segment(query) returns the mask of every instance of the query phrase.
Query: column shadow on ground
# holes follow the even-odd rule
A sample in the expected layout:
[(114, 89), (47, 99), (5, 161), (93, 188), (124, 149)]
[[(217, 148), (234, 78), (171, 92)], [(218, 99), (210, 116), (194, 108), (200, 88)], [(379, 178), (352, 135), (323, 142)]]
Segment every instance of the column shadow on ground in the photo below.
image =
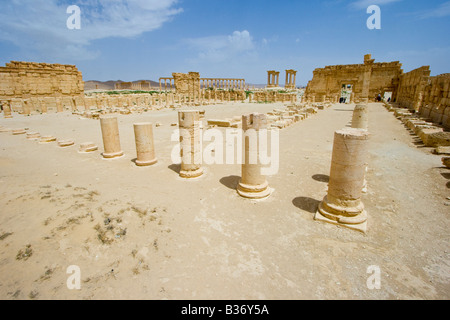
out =
[(168, 168), (178, 174), (180, 173), (181, 168), (181, 164), (172, 164), (168, 166)]
[(316, 213), (317, 210), (320, 203), (321, 202), (317, 200), (312, 198), (306, 197), (297, 197), (292, 200), (293, 205), (302, 210), (312, 213)]
[(220, 179), (220, 183), (230, 189), (236, 190), (237, 187), (241, 177), (240, 176), (236, 176), (232, 175), (230, 176), (224, 177)]
[(313, 179), (319, 182), (329, 183), (329, 181), (330, 177), (328, 175), (320, 174), (316, 174), (312, 176), (312, 180)]

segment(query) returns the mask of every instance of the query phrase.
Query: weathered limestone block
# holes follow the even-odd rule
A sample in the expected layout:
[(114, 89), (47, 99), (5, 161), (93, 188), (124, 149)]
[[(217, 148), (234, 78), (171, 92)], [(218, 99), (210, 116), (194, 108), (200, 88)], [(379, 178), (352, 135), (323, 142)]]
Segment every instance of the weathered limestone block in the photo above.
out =
[(2, 109), (3, 107), (4, 118), (12, 118), (11, 106), (11, 102), (9, 101), (2, 101)]
[(436, 146), (435, 153), (439, 155), (442, 154), (449, 154), (450, 156), (450, 146), (438, 146), (437, 148)]
[(271, 194), (272, 190), (269, 186), (265, 176), (261, 174), (262, 165), (260, 159), (260, 153), (267, 151), (260, 148), (267, 148), (267, 146), (262, 146), (259, 142), (259, 134), (260, 130), (267, 130), (267, 118), (265, 114), (252, 113), (254, 114), (242, 116), (243, 141), (244, 149), (244, 157), (242, 167), (242, 176), (238, 185), (237, 190), (238, 194), (243, 197), (253, 199), (261, 199), (266, 198)]
[(443, 132), (443, 129), (438, 127), (430, 126), (423, 126), (422, 128), (418, 130), (417, 134), (424, 144), (427, 146), (429, 145), (428, 139), (432, 134), (437, 133)]
[(56, 141), (56, 137), (52, 136), (42, 136), (39, 141), (40, 144), (44, 144), (52, 142), (55, 142)]
[(429, 123), (423, 120), (417, 119), (411, 119), (406, 122), (407, 129), (408, 128), (413, 131), (415, 130), (416, 126), (421, 125), (431, 125), (431, 123)]
[(202, 155), (200, 115), (198, 110), (190, 110), (188, 111), (179, 111), (178, 115), (179, 117), (180, 145), (181, 166), (179, 175), (183, 178), (193, 178), (201, 176), (203, 174), (202, 161)]
[(211, 119), (207, 121), (207, 124), (210, 126), (227, 127), (237, 127), (237, 124), (231, 119), (222, 120), (218, 119)]
[(27, 135), (27, 139), (30, 140), (36, 140), (40, 139), (40, 134), (37, 132), (28, 132)]
[(26, 133), (26, 130), (22, 128), (18, 129), (13, 129), (12, 131), (12, 135), (21, 135)]
[(63, 147), (61, 148), (72, 146), (76, 143), (72, 140), (61, 140), (57, 142), (59, 147)]
[[(450, 130), (450, 103), (447, 102), (447, 106), (448, 105), (444, 110), (442, 118), (442, 126), (445, 128)], [(449, 100), (450, 100), (450, 99), (446, 99)]]
[(136, 162), (135, 162), (137, 166), (147, 166), (155, 164), (158, 161), (155, 155), (153, 133), (153, 127), (152, 123), (135, 123), (134, 126), (135, 140), (136, 144), (137, 156)]
[(104, 147), (104, 152), (102, 156), (107, 159), (119, 157), (123, 156), (123, 151), (121, 150), (119, 132), (117, 117), (111, 116), (100, 116), (100, 122), (101, 128)]
[(444, 157), (441, 159), (443, 164), (444, 165), (448, 168), (450, 168), (450, 157)]
[(432, 108), (432, 109), (430, 113), (430, 117), (434, 123), (439, 124), (441, 124), (444, 116), (445, 107), (444, 107), (440, 106), (442, 107), (438, 107)]
[(98, 150), (98, 146), (96, 145), (92, 142), (84, 142), (86, 143), (81, 143), (80, 146), (79, 153), (89, 153)]
[(436, 132), (428, 135), (427, 135), (426, 139), (426, 143), (424, 142), (427, 147), (449, 146), (450, 146), (450, 132)]
[(368, 154), (368, 144), (369, 134), (367, 130), (351, 128), (346, 128), (335, 132), (329, 183), (328, 189), (328, 193), (320, 204), (315, 216), (316, 220), (327, 222), (363, 232), (365, 233), (367, 228), (367, 214), (361, 199), (365, 176)]

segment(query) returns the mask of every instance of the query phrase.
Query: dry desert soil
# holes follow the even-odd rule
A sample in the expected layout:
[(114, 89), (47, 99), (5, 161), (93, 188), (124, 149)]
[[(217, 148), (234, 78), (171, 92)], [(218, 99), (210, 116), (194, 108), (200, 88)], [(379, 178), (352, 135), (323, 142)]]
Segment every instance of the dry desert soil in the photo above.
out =
[[(170, 109), (127, 115), (118, 115), (121, 143), (125, 155), (120, 159), (104, 160), (101, 155), (103, 147), (99, 121), (66, 113), (26, 116), (15, 114), (13, 119), (0, 119), (0, 127), (22, 128), (63, 139), (75, 139), (76, 145), (60, 149), (56, 143), (44, 144), (5, 132), (0, 134), (0, 299), (340, 299), (450, 299), (449, 217), (450, 211), (450, 171), (442, 165), (440, 157), (427, 148), (380, 104), (370, 103), (369, 107), (370, 155), (367, 175), (368, 191), (362, 198), (369, 216), (367, 234), (315, 221), (314, 213), (327, 191), (334, 131), (349, 125), (354, 105), (337, 104), (280, 131), (280, 163), (278, 172), (266, 178), (274, 191), (267, 200), (257, 201), (241, 198), (235, 191), (241, 172), (240, 165), (204, 165), (205, 175), (193, 180), (180, 179), (170, 154), (177, 143), (171, 140), (178, 111)], [(133, 123), (145, 121), (163, 124), (153, 130), (158, 164), (148, 167), (137, 167), (133, 161), (136, 157)], [(282, 104), (237, 103), (205, 106), (206, 119), (221, 119), (254, 112), (268, 112), (275, 108), (283, 108)], [(69, 290), (67, 267), (77, 265), (81, 273), (81, 289)], [(368, 287), (370, 265), (379, 267), (381, 280), (379, 290)], [(100, 150), (89, 154), (78, 153), (79, 144), (88, 141), (96, 143)]]

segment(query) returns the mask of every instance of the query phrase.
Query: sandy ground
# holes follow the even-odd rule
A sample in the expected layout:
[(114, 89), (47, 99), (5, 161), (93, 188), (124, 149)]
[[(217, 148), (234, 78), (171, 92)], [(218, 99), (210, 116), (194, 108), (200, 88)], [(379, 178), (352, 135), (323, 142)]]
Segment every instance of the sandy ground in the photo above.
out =
[[(369, 216), (367, 235), (313, 220), (318, 203), (326, 194), (334, 131), (349, 125), (354, 105), (336, 105), (280, 132), (280, 168), (278, 173), (267, 178), (274, 191), (269, 199), (257, 202), (240, 198), (235, 190), (241, 170), (239, 165), (205, 165), (205, 176), (191, 181), (179, 178), (170, 155), (175, 142), (169, 141), (178, 115), (175, 110), (154, 111), (138, 115), (119, 115), (121, 141), (125, 156), (115, 160), (103, 160), (100, 154), (103, 150), (99, 120), (82, 119), (69, 113), (28, 116), (15, 115), (13, 119), (0, 119), (0, 125), (13, 128), (26, 127), (43, 135), (53, 135), (61, 139), (75, 139), (76, 146), (62, 149), (55, 144), (42, 145), (8, 133), (0, 133), (0, 299), (450, 299), (449, 219), (450, 171), (442, 165), (439, 157), (420, 145), (401, 123), (380, 104), (370, 104), (370, 159), (367, 177), (369, 190), (363, 199)], [(132, 161), (136, 156), (132, 123), (143, 121), (161, 122), (164, 126), (153, 129), (158, 163), (152, 167), (138, 168)], [(266, 112), (283, 106), (279, 104), (243, 104), (206, 106), (206, 119), (231, 117), (255, 111)], [(81, 290), (69, 290), (66, 284), (68, 277), (67, 268), (72, 265), (80, 266), (81, 274)], [(381, 273), (381, 288), (372, 290), (367, 287), (368, 266), (379, 266)], [(89, 154), (78, 154), (79, 143), (93, 141), (99, 146), (99, 151)]]

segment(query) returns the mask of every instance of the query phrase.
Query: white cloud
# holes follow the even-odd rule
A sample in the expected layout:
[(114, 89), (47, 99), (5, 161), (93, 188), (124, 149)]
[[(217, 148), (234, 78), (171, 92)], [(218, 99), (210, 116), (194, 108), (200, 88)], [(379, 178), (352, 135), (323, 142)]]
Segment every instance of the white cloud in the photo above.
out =
[(443, 17), (450, 16), (450, 1), (449, 1), (442, 3), (438, 8), (424, 12), (421, 16), (421, 18), (439, 18)]
[(401, 0), (359, 0), (351, 3), (350, 6), (356, 9), (367, 9), (369, 6), (374, 5), (385, 5), (396, 2), (403, 1)]
[(198, 38), (186, 39), (185, 41), (190, 48), (198, 52), (198, 59), (210, 62), (222, 62), (233, 58), (242, 57), (242, 55), (254, 53), (255, 45), (252, 37), (248, 31), (244, 30), (245, 31), (234, 31), (230, 36), (215, 36)]
[[(69, 1), (47, 0), (13, 0), (1, 6), (0, 15), (0, 41), (8, 41), (25, 50), (34, 51), (47, 56), (55, 58), (82, 59), (89, 59), (97, 55), (97, 52), (89, 50), (89, 45), (95, 40), (116, 37), (122, 37), (127, 38), (139, 36), (143, 33), (157, 29), (174, 16), (180, 13), (182, 9), (174, 8), (178, 0), (79, 0)], [(69, 5), (78, 5), (81, 10), (81, 30), (68, 30), (66, 22), (70, 15), (65, 12)]]

